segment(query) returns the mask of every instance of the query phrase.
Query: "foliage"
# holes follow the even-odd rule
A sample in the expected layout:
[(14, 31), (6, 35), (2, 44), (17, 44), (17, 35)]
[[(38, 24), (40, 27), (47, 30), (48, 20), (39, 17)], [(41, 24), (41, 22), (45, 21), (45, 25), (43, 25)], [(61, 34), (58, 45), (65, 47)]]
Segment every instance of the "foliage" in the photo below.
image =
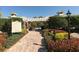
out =
[(49, 51), (60, 52), (79, 52), (79, 39), (70, 39), (72, 40), (67, 39), (69, 40), (64, 40), (60, 41), (56, 40), (58, 41), (49, 40), (48, 43), (48, 49)]
[(34, 29), (35, 29), (36, 26), (37, 28), (37, 23), (35, 22), (31, 22), (31, 28)]
[(11, 19), (8, 19), (2, 27), (1, 31), (6, 32), (9, 34), (7, 35), (11, 35)]
[(68, 33), (64, 32), (65, 33), (56, 33), (55, 37), (57, 41), (58, 40), (63, 40), (68, 38)]
[(9, 19), (4, 18), (0, 18), (0, 30), (1, 30), (3, 26)]
[(70, 21), (71, 20), (70, 24), (72, 25), (70, 26), (75, 28), (71, 30), (73, 31), (71, 32), (79, 32), (79, 16), (71, 16), (71, 17)]
[(5, 46), (4, 48), (0, 43), (0, 52), (3, 52), (5, 50)]
[(79, 16), (71, 16), (71, 25), (74, 26), (78, 26), (79, 24)]
[(9, 48), (10, 47), (18, 41), (24, 34), (22, 33), (15, 33), (13, 34), (7, 38), (6, 42), (4, 46), (6, 47), (4, 48)]
[(40, 27), (43, 29), (43, 28), (47, 28), (47, 23), (43, 21), (32, 21), (34, 22), (29, 22), (29, 29), (33, 30), (32, 29), (34, 30), (35, 28)]
[(43, 37), (47, 37), (48, 35), (49, 34), (50, 34), (48, 29), (44, 29), (44, 31), (43, 29), (41, 33)]
[(17, 20), (22, 22), (23, 25), (23, 23), (22, 18), (19, 18), (15, 17), (17, 18), (11, 17), (13, 18), (0, 18), (0, 31), (7, 32), (9, 34), (11, 34), (11, 23), (12, 21), (16, 21)]
[(22, 28), (22, 33), (26, 34), (27, 33), (29, 32), (25, 29), (27, 28)]
[[(65, 15), (64, 17), (60, 16), (53, 16), (49, 17), (49, 18), (47, 22), (48, 24), (48, 28), (53, 29), (63, 29), (67, 31), (68, 31), (68, 19)], [(78, 29), (79, 31), (79, 15), (74, 15), (76, 16), (71, 16), (70, 19), (70, 26), (71, 32), (79, 32)]]
[(0, 33), (0, 44), (3, 45), (4, 45), (6, 41), (6, 37), (4, 33)]
[[(55, 39), (58, 40), (62, 40), (67, 39), (68, 35), (68, 33), (60, 30), (54, 30), (56, 31), (55, 35)], [(51, 32), (49, 29), (46, 29), (42, 30), (42, 37), (43, 35), (45, 39), (47, 40), (51, 39), (49, 40), (55, 40), (53, 38), (54, 34), (52, 30)]]
[(53, 29), (51, 28), (58, 29), (62, 27), (63, 28), (67, 27), (68, 22), (67, 21), (65, 17), (55, 16), (51, 17), (48, 19), (48, 24), (49, 28)]
[(0, 31), (7, 32), (9, 35), (11, 32), (11, 20), (8, 18), (0, 18)]
[(23, 18), (17, 17), (12, 17), (11, 20), (14, 21), (18, 21), (23, 22), (22, 19)]
[(5, 49), (4, 45), (6, 41), (6, 35), (4, 33), (0, 33), (0, 52), (4, 51)]
[[(79, 39), (70, 39), (72, 40), (67, 39), (68, 35), (68, 33), (67, 32), (57, 31), (56, 30), (59, 29), (63, 29), (63, 28), (67, 30), (68, 32), (67, 26), (68, 28), (68, 22), (66, 17), (54, 16), (53, 16), (49, 18), (47, 22), (48, 26), (46, 27), (49, 28), (44, 30), (43, 29), (42, 34), (48, 44), (48, 49), (49, 51), (53, 51), (58, 52), (56, 51), (61, 52), (69, 52), (73, 51), (74, 52), (79, 51)], [(74, 30), (78, 30), (79, 33), (79, 16), (71, 16), (70, 19), (70, 29), (73, 30), (72, 27), (76, 27), (75, 28)], [(56, 41), (54, 41), (53, 36), (53, 32), (50, 32), (54, 30), (48, 30), (50, 29), (55, 29), (55, 32), (56, 34), (55, 35)], [(66, 40), (65, 41), (65, 39), (66, 39)]]

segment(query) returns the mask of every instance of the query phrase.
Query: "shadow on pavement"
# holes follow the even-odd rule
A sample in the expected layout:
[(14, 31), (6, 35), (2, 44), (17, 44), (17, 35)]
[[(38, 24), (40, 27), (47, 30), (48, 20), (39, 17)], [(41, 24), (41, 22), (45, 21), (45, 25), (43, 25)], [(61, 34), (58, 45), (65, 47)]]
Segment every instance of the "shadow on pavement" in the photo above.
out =
[(38, 49), (38, 52), (47, 52), (48, 51), (46, 47), (46, 45), (44, 39), (42, 39), (41, 44), (35, 43), (32, 44), (41, 46), (42, 47)]
[(47, 49), (45, 48), (40, 48), (39, 47), (38, 52), (47, 52)]
[(41, 42), (41, 48), (38, 49), (38, 52), (48, 52), (47, 47), (46, 49), (47, 46), (44, 39), (42, 39)]

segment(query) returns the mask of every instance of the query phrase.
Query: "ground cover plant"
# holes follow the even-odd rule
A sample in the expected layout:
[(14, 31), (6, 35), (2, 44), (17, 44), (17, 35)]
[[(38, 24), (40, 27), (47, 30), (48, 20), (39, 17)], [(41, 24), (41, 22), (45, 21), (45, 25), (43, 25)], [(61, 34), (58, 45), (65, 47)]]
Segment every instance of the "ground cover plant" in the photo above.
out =
[(9, 48), (14, 44), (22, 37), (25, 35), (22, 33), (15, 33), (10, 36), (8, 37), (7, 38), (6, 42), (4, 46), (6, 47), (4, 48)]

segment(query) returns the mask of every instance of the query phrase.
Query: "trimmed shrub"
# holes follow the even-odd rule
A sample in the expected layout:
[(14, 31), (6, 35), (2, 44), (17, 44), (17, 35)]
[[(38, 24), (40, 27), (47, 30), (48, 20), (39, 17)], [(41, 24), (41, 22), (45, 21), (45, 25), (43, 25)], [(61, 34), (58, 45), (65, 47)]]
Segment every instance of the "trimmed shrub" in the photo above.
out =
[(5, 33), (0, 33), (0, 44), (3, 46), (4, 45), (6, 41), (6, 37)]
[[(56, 30), (55, 39), (58, 40), (63, 40), (68, 38), (68, 33), (64, 31), (60, 30)], [(46, 29), (42, 31), (42, 34), (46, 40), (49, 39), (51, 39), (52, 40), (54, 35), (53, 32), (53, 31)]]
[(70, 40), (61, 40), (63, 41), (59, 40), (53, 41), (54, 40), (49, 40), (48, 43), (48, 49), (49, 51), (60, 52), (79, 52), (79, 39), (72, 39)]
[(64, 32), (62, 33), (56, 33), (55, 38), (58, 40), (62, 40), (67, 39), (68, 35), (68, 33)]

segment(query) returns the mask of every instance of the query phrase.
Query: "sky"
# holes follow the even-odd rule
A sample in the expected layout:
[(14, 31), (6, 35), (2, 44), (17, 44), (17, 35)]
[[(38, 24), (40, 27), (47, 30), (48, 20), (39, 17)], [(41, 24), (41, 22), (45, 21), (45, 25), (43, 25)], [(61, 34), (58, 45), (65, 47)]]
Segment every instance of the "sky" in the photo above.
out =
[(51, 16), (56, 15), (56, 12), (60, 11), (64, 11), (66, 14), (69, 9), (71, 13), (74, 14), (79, 14), (79, 6), (0, 6), (0, 11), (3, 15), (4, 16), (10, 16), (11, 12), (15, 12), (17, 15), (18, 16), (32, 17), (37, 16)]

